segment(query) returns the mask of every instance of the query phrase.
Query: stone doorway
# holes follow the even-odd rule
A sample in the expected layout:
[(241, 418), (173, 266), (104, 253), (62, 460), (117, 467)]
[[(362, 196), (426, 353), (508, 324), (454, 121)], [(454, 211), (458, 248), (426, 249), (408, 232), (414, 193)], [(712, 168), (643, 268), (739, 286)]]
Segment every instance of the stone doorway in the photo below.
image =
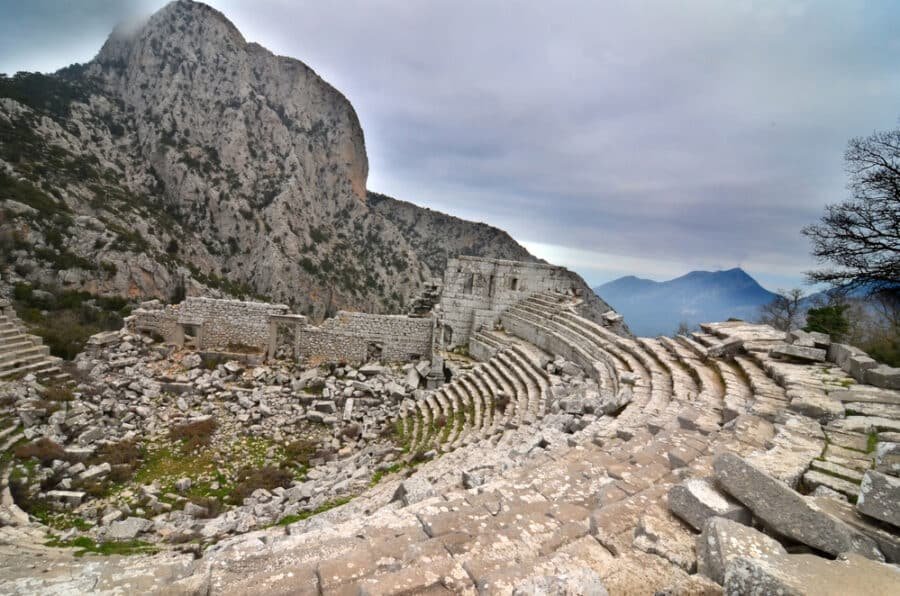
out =
[(201, 330), (201, 326), (197, 324), (182, 323), (181, 326), (183, 340), (182, 344), (184, 348), (195, 350), (200, 350)]

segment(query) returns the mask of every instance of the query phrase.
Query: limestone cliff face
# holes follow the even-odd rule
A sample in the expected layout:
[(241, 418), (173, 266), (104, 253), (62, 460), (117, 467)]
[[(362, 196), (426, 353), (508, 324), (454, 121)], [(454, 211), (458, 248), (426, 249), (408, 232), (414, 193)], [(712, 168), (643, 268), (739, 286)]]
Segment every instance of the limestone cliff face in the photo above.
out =
[[(398, 312), (426, 278), (441, 274), (425, 264), (446, 262), (432, 258), (434, 247), (410, 242), (390, 212), (372, 207), (366, 197), (367, 160), (362, 128), (350, 102), (301, 61), (277, 56), (245, 39), (222, 14), (203, 4), (180, 0), (167, 5), (139, 27), (115, 30), (92, 62), (67, 68), (53, 75), (24, 75), (0, 80), (0, 240), (7, 249), (7, 277), (70, 289), (165, 299), (179, 294), (182, 287), (190, 294), (255, 295), (287, 303), (315, 318), (339, 308)], [(453, 240), (445, 250), (467, 252), (466, 242)]]

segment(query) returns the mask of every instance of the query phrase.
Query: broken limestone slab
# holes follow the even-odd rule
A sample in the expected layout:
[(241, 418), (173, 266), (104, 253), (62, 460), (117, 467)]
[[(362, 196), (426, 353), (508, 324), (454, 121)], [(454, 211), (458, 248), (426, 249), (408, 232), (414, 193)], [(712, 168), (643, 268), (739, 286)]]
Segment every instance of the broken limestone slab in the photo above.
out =
[(647, 553), (659, 556), (689, 573), (695, 570), (697, 562), (695, 552), (693, 535), (676, 519), (669, 517), (664, 518), (649, 514), (641, 516), (633, 532), (633, 546)]
[(839, 343), (832, 343), (828, 348), (828, 360), (835, 363), (846, 372), (847, 370), (844, 366), (851, 356), (858, 355), (866, 355), (863, 351), (851, 345)]
[(711, 482), (704, 479), (690, 478), (671, 488), (668, 494), (668, 506), (670, 510), (674, 514), (697, 530), (702, 530), (707, 519), (714, 517), (723, 517), (744, 524), (749, 524), (751, 520), (750, 511), (742, 505), (716, 489)]
[(73, 507), (80, 505), (87, 493), (80, 491), (56, 490), (51, 490), (46, 493), (47, 499), (54, 501)]
[(804, 474), (803, 479), (803, 484), (808, 493), (823, 487), (843, 495), (849, 498), (856, 498), (859, 491), (859, 486), (842, 478), (835, 477), (826, 472), (819, 471), (811, 469)]
[(633, 393), (630, 385), (624, 385), (619, 390), (615, 396), (605, 398), (600, 405), (598, 414), (611, 415), (620, 411), (632, 401)]
[(784, 482), (792, 488), (796, 488), (801, 478), (808, 468), (811, 461), (820, 456), (825, 445), (825, 436), (818, 422), (808, 417), (788, 412), (779, 418), (783, 420), (774, 426), (778, 431), (766, 444), (767, 450), (755, 452), (748, 457), (748, 461), (764, 472)]
[(819, 332), (809, 332), (797, 329), (789, 332), (789, 338), (792, 344), (805, 347), (811, 347), (827, 349), (831, 344), (831, 339), (827, 334)]
[(79, 474), (79, 479), (83, 481), (88, 481), (103, 477), (107, 475), (111, 472), (111, 464), (107, 462), (100, 464), (91, 466)]
[(707, 351), (707, 356), (715, 358), (720, 358), (737, 354), (743, 349), (743, 339), (736, 336), (724, 340), (720, 343), (709, 347)]
[(845, 409), (841, 401), (828, 396), (821, 391), (806, 389), (791, 388), (787, 390), (786, 395), (790, 400), (789, 409), (816, 420), (821, 424), (826, 424), (833, 420), (844, 417)]
[(900, 368), (896, 367), (892, 367), (885, 365), (879, 365), (865, 371), (865, 382), (871, 385), (882, 388), (891, 389), (900, 389)]
[(192, 502), (187, 502), (185, 505), (183, 510), (186, 515), (193, 517), (207, 517), (209, 513), (208, 509), (206, 507), (200, 506)]
[(721, 584), (725, 581), (726, 568), (731, 561), (739, 557), (748, 557), (756, 559), (765, 559), (772, 556), (788, 554), (779, 542), (751, 527), (721, 517), (712, 517), (705, 522), (701, 534), (696, 540), (698, 572)]
[(821, 510), (794, 490), (733, 453), (723, 453), (714, 460), (715, 477), (718, 484), (730, 494), (749, 508), (755, 516), (776, 532), (833, 555), (848, 552), (854, 552), (876, 560), (883, 560), (883, 556), (874, 541)]
[(107, 538), (117, 540), (132, 540), (140, 533), (148, 530), (153, 526), (153, 522), (147, 519), (136, 517), (130, 517), (124, 520), (115, 522), (111, 524), (107, 533)]
[(859, 381), (864, 380), (866, 371), (870, 369), (875, 368), (880, 364), (877, 361), (865, 354), (850, 356), (841, 368), (851, 376)]
[(900, 563), (900, 534), (889, 531), (889, 526), (859, 513), (854, 506), (847, 502), (827, 497), (814, 497), (814, 502), (819, 508), (873, 539), (877, 543), (887, 562), (892, 563)]
[(834, 561), (808, 554), (773, 556), (761, 559), (740, 557), (731, 561), (727, 567), (724, 584), (725, 594), (777, 594), (781, 596), (809, 595), (824, 596), (844, 596), (852, 594), (871, 596), (887, 596), (895, 594), (900, 583), (900, 571), (895, 566), (875, 562), (854, 554), (843, 555)]
[(900, 475), (900, 443), (894, 442), (880, 442), (876, 444), (875, 455), (875, 463), (877, 471), (893, 475), (895, 476)]
[(556, 575), (548, 575), (529, 578), (515, 586), (513, 590), (513, 596), (563, 596), (571, 594), (577, 594), (587, 596), (609, 596), (600, 576), (595, 571), (587, 567)]
[(894, 420), (889, 418), (870, 416), (863, 416), (851, 415), (843, 419), (835, 421), (831, 425), (834, 429), (850, 433), (855, 433), (868, 434), (872, 432), (884, 433), (900, 433), (900, 420)]
[(434, 488), (430, 482), (421, 475), (414, 475), (401, 483), (396, 490), (391, 501), (400, 501), (405, 506), (418, 502), (435, 495)]
[(869, 516), (889, 523), (900, 528), (900, 478), (869, 469), (865, 474), (861, 484), (856, 508), (862, 513)]
[(773, 357), (808, 362), (824, 362), (826, 359), (826, 353), (824, 349), (805, 347), (788, 344), (782, 344), (770, 349), (769, 354)]

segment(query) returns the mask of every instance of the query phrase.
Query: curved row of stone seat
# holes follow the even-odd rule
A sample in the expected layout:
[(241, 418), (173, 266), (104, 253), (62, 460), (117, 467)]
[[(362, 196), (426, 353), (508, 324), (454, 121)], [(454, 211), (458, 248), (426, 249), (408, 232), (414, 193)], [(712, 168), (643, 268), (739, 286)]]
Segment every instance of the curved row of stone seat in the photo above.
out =
[[(575, 449), (561, 449), (546, 457), (535, 457), (530, 464), (511, 469), (473, 491), (452, 490), (400, 510), (418, 519), (426, 536), (402, 544), (399, 568), (354, 567), (352, 576), (347, 577), (346, 554), (318, 566), (319, 589), (357, 586), (376, 592), (387, 586), (401, 586), (405, 590), (510, 593), (527, 578), (574, 573), (586, 567), (597, 573), (610, 593), (654, 593), (679, 584), (675, 593), (717, 593), (715, 587), (694, 575), (696, 531), (674, 517), (666, 506), (666, 493), (686, 476), (698, 478), (711, 476), (711, 453), (723, 446), (743, 456), (764, 449), (773, 436), (774, 425), (743, 410), (730, 424), (706, 434), (702, 428), (679, 420), (673, 414), (686, 405), (706, 405), (733, 390), (749, 393), (748, 378), (737, 368), (720, 369), (716, 360), (705, 359), (662, 340), (638, 340), (657, 375), (650, 378), (665, 379), (671, 373), (674, 390), (668, 407), (647, 414), (648, 427), (619, 433), (604, 442)], [(358, 543), (361, 561), (379, 559)], [(442, 461), (429, 462), (421, 473)], [(430, 558), (429, 546), (434, 546), (435, 558)], [(712, 411), (725, 411), (721, 405)]]
[[(543, 318), (541, 324), (565, 330), (569, 337), (574, 336), (588, 343), (592, 349), (599, 349), (610, 360), (619, 364), (618, 371), (632, 373), (637, 384), (647, 384), (656, 396), (664, 396), (671, 391), (671, 380), (654, 355), (648, 352), (638, 340), (620, 336), (597, 324), (566, 309), (550, 310), (546, 305), (551, 304), (545, 295), (538, 295), (530, 298), (519, 306)], [(649, 406), (656, 411), (662, 409), (653, 405), (652, 397)], [(663, 399), (659, 406), (663, 406), (667, 400)], [(517, 309), (511, 309), (513, 314), (517, 313)], [(655, 389), (666, 389), (661, 392)]]
[(734, 362), (737, 368), (745, 377), (752, 391), (752, 397), (748, 411), (773, 422), (777, 415), (787, 407), (788, 402), (784, 388), (780, 386), (766, 374), (758, 362), (748, 355), (734, 356)]
[(643, 419), (658, 415), (667, 408), (673, 391), (673, 381), (665, 367), (637, 340), (620, 336), (597, 324), (572, 313), (563, 311), (557, 319), (588, 338), (604, 350), (627, 362), (631, 371), (637, 373), (633, 405), (620, 415), (618, 420), (619, 424), (639, 423)]
[(616, 371), (616, 365), (605, 359), (599, 358), (579, 339), (553, 328), (549, 321), (517, 305), (503, 313), (500, 319), (505, 330), (546, 351), (571, 361), (578, 365), (597, 381), (601, 388), (614, 394), (618, 389), (618, 375)]
[(401, 427), (405, 433), (409, 457), (432, 450), (446, 451), (502, 433), (505, 429), (535, 422), (545, 411), (549, 383), (545, 374), (527, 352), (511, 342), (487, 361), (480, 363), (448, 384), (416, 401), (410, 411), (404, 410), (401, 414)]
[(699, 392), (695, 379), (688, 371), (687, 367), (673, 356), (658, 339), (644, 338), (639, 338), (638, 341), (645, 350), (665, 369), (670, 380), (670, 397), (666, 405), (667, 416), (670, 420), (677, 416), (677, 412), (687, 404), (693, 403)]
[(653, 400), (666, 401), (670, 386), (662, 371), (632, 340), (615, 335), (598, 325), (567, 310), (566, 298), (539, 293), (516, 305), (501, 315), (501, 321), (505, 327), (545, 349), (574, 361), (594, 376), (603, 391), (618, 391), (619, 379), (624, 374), (630, 375), (629, 382), (634, 384), (631, 401), (615, 419), (606, 423), (598, 432), (612, 437), (622, 428), (634, 428), (640, 426), (650, 413), (646, 407)]

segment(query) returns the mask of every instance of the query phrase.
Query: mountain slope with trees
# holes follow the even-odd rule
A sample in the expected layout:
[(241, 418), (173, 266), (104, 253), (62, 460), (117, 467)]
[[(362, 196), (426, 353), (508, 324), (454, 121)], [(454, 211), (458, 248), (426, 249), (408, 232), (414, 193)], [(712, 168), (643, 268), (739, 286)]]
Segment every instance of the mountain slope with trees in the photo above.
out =
[(277, 300), (317, 319), (339, 308), (400, 313), (425, 280), (442, 273), (428, 266), (436, 252), (457, 253), (476, 249), (489, 256), (514, 254), (523, 249), (507, 236), (495, 235), (485, 245), (480, 225), (457, 220), (465, 238), (446, 238), (432, 229), (428, 247), (412, 244), (393, 220), (390, 206), (374, 209), (366, 199), (368, 165), (362, 128), (349, 101), (300, 61), (278, 56), (247, 40), (220, 12), (200, 3), (179, 0), (164, 7), (138, 28), (115, 30), (93, 61), (51, 74), (21, 73), (0, 80), (0, 236), (7, 284), (25, 283), (42, 290), (174, 300), (191, 293)]

